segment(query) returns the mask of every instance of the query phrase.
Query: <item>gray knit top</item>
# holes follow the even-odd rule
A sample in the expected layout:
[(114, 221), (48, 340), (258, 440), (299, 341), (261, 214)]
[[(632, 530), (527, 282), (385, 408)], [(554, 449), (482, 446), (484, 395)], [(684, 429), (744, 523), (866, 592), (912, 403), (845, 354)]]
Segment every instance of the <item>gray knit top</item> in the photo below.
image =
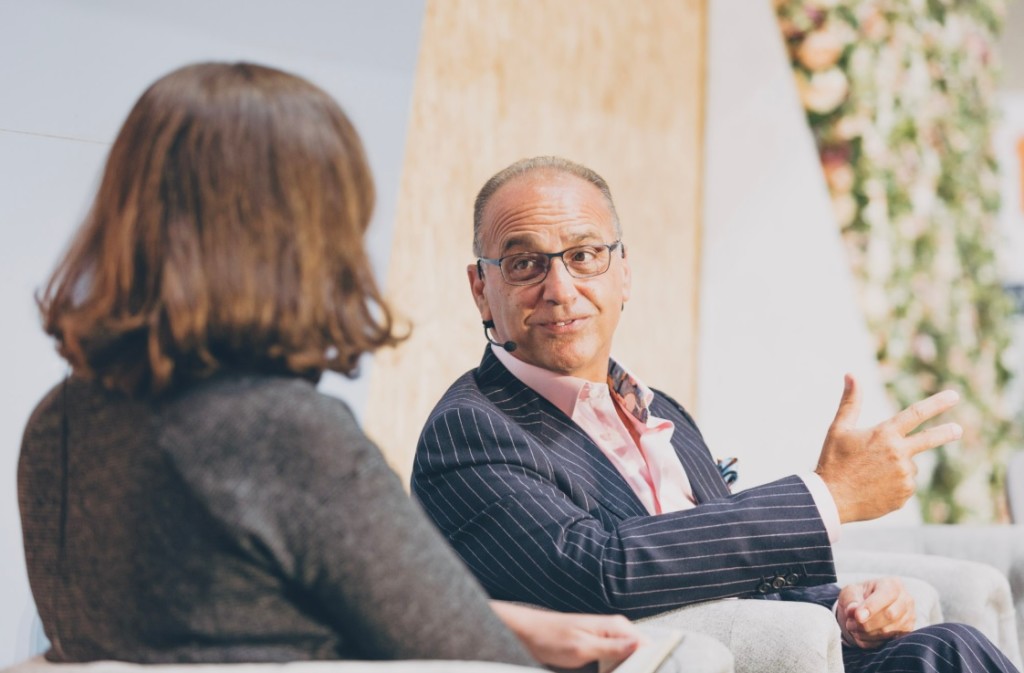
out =
[(157, 402), (130, 399), (74, 377), (53, 389), (36, 408), (25, 431), (18, 473), (19, 499), (30, 584), (51, 646), (46, 658), (60, 663), (112, 659), (140, 662), (246, 662), (324, 659), (471, 659), (533, 664), (525, 651), (489, 608), (484, 594), (406, 493), (376, 447), (363, 435), (347, 407), (300, 379), (254, 375), (222, 375)]

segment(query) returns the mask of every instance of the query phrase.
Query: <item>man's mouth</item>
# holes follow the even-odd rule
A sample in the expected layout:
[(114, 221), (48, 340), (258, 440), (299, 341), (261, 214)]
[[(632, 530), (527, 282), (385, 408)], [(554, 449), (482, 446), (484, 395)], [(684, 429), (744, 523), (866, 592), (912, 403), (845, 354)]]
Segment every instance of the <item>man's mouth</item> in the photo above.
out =
[(566, 332), (571, 331), (582, 324), (583, 318), (578, 317), (561, 320), (546, 321), (538, 323), (538, 326), (544, 329), (557, 332)]

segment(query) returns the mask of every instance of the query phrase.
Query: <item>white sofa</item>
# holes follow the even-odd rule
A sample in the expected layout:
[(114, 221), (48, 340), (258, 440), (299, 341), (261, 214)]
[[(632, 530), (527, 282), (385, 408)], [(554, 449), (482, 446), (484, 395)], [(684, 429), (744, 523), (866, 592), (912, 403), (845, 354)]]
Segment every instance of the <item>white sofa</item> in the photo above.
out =
[[(686, 634), (666, 670), (697, 673), (843, 673), (839, 630), (833, 615), (826, 608), (802, 603), (752, 600), (725, 600), (693, 605), (640, 622), (685, 630)], [(841, 585), (874, 576), (893, 575), (903, 577), (917, 604), (918, 627), (943, 621), (965, 622), (985, 633), (1020, 668), (1021, 663), (1013, 596), (1008, 578), (995, 567), (973, 561), (922, 554), (862, 551), (856, 548), (861, 542), (899, 548), (918, 543), (929, 536), (964, 537), (968, 534), (951, 532), (960, 526), (926, 534), (920, 531), (931, 527), (914, 527), (901, 533), (901, 546), (883, 538), (895, 534), (872, 529), (864, 542), (844, 536), (845, 541), (835, 552)], [(531, 669), (481, 662), (300, 662), (279, 664), (183, 665), (140, 666), (121, 662), (96, 662), (88, 664), (50, 664), (38, 656), (7, 669), (2, 673), (136, 673), (155, 668), (161, 673), (293, 673), (403, 673), (441, 671), (457, 673), (501, 673)], [(1007, 534), (1020, 534), (1021, 527), (999, 527), (970, 540), (991, 556), (1003, 545), (1013, 568), (1016, 537), (1008, 541)]]

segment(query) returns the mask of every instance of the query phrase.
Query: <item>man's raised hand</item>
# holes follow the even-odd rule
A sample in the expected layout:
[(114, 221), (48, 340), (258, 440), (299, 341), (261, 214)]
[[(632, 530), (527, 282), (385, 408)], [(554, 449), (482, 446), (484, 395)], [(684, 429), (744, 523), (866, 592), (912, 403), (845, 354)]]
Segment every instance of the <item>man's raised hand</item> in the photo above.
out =
[(860, 410), (860, 391), (854, 378), (847, 373), (843, 394), (834, 420), (825, 439), (816, 470), (829, 489), (836, 503), (841, 523), (873, 519), (900, 508), (914, 492), (917, 469), (912, 459), (920, 453), (961, 437), (962, 429), (957, 423), (947, 423), (913, 434), (909, 434), (924, 422), (952, 408), (960, 400), (956, 391), (946, 390), (911, 405), (891, 418), (871, 428), (856, 428)]

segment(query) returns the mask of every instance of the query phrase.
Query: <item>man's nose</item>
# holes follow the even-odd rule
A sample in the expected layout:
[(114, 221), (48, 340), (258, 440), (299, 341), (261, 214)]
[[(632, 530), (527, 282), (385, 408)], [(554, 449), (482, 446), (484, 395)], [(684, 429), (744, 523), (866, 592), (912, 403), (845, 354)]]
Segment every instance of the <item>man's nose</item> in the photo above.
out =
[(550, 264), (547, 275), (542, 283), (543, 291), (543, 299), (559, 304), (564, 303), (576, 293), (575, 278), (571, 276), (563, 260), (557, 257), (550, 260)]

